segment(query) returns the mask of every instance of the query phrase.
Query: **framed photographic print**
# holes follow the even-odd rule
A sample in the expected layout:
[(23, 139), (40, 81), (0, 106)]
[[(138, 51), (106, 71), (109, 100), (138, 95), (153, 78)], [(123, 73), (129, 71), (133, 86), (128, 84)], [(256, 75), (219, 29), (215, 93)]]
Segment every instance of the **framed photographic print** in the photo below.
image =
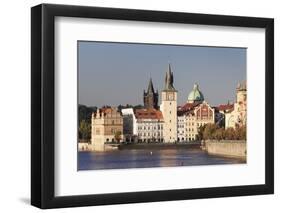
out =
[(32, 87), (31, 194), (31, 204), (41, 208), (52, 208), (97, 205), (146, 202), (248, 195), (270, 194), (274, 191), (274, 20), (269, 18), (244, 17), (157, 11), (137, 10), (43, 4), (31, 8), (31, 65)]

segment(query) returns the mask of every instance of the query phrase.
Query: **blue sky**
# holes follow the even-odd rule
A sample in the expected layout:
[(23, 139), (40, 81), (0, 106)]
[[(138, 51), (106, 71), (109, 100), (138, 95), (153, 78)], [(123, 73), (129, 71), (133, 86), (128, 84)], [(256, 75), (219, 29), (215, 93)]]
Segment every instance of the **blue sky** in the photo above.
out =
[(186, 102), (188, 94), (192, 90), (194, 83), (198, 83), (201, 91), (204, 95), (206, 101), (212, 105), (216, 105), (225, 103), (229, 100), (234, 102), (235, 96), (235, 89), (238, 82), (246, 79), (246, 48), (210, 47), (190, 46), (125, 43), (114, 43), (106, 42), (78, 41), (78, 64), (79, 86), (79, 104), (83, 104), (89, 106), (98, 106), (109, 105), (113, 106), (130, 104), (134, 105), (143, 104), (143, 90), (147, 89), (149, 78), (152, 78), (155, 89), (162, 90), (164, 86), (164, 78), (170, 62), (174, 77), (174, 85), (178, 92), (178, 106)]

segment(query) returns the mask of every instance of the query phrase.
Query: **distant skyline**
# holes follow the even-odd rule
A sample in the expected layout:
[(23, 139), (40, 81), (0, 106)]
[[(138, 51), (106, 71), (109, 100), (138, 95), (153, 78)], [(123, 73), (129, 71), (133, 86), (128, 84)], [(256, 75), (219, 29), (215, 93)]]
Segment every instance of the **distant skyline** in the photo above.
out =
[[(226, 103), (235, 100), (235, 88), (239, 82), (246, 80), (246, 48), (211, 47), (174, 45), (149, 44), (125, 43), (78, 41), (78, 64), (79, 86), (78, 90), (79, 100), (79, 104), (100, 107), (106, 105), (116, 106), (129, 104), (134, 105), (143, 104), (143, 90), (147, 88), (150, 77), (152, 78), (154, 89), (158, 91), (161, 98), (161, 91), (164, 87), (164, 78), (170, 62), (174, 77), (174, 85), (178, 92), (178, 105), (183, 105), (186, 101), (189, 93), (192, 89), (195, 83), (199, 84), (199, 89), (203, 93), (205, 100), (213, 106)], [(159, 104), (162, 102), (160, 97)]]

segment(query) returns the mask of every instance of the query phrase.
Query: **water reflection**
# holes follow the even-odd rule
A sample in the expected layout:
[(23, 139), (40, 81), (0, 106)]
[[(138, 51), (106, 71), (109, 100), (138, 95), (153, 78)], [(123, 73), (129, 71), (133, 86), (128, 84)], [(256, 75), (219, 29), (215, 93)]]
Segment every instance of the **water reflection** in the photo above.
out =
[(164, 167), (183, 166), (207, 165), (228, 164), (232, 164), (245, 163), (238, 159), (227, 158), (209, 155), (205, 152), (199, 149), (174, 149), (152, 150), (147, 149), (141, 150), (136, 150), (119, 150), (103, 152), (78, 152), (78, 170), (108, 169), (136, 168)]

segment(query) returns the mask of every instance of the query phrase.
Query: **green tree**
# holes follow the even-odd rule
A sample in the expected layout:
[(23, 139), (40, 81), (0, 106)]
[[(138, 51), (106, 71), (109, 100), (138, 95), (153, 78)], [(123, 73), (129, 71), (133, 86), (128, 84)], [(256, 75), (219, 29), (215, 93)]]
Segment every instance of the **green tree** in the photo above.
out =
[(91, 137), (91, 125), (90, 123), (85, 121), (86, 120), (82, 120), (80, 123), (79, 128), (79, 137), (80, 139), (89, 140)]

